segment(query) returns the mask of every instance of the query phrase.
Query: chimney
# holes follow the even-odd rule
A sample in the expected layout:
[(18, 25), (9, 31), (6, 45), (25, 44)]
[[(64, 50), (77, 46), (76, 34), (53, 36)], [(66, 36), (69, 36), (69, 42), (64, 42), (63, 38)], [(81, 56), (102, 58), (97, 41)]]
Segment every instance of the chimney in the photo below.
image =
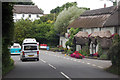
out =
[(104, 3), (104, 8), (106, 8), (106, 3)]

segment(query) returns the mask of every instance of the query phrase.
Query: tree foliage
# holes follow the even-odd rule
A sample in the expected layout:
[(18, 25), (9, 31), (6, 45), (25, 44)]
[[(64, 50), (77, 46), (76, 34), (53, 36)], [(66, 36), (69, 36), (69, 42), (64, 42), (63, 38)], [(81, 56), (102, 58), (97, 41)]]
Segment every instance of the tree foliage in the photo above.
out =
[(11, 43), (13, 39), (14, 26), (13, 21), (13, 14), (12, 10), (13, 8), (13, 4), (11, 3), (4, 3), (6, 2), (2, 3), (2, 64), (3, 62), (2, 67), (3, 74), (7, 72), (6, 71), (11, 65), (10, 53), (8, 47)]
[(45, 43), (43, 44), (48, 44), (49, 46), (53, 46), (58, 45), (58, 36), (56, 35), (56, 31), (55, 33), (53, 22), (52, 24), (53, 21), (49, 20), (51, 18), (47, 17), (49, 18), (44, 22), (43, 20), (40, 20), (42, 19), (36, 20), (33, 22), (27, 19), (26, 20), (22, 19), (21, 20), (16, 22), (15, 25), (15, 36), (14, 41), (17, 42), (22, 43), (22, 41), (26, 38), (36, 38), (37, 41), (41, 44)]
[(65, 33), (68, 25), (78, 17), (81, 15), (79, 14), (82, 14), (85, 10), (84, 9), (80, 9), (76, 6), (72, 6), (72, 7), (67, 8), (69, 9), (64, 9), (57, 17), (56, 21), (54, 25), (55, 26), (55, 30), (61, 34), (63, 31)]
[(56, 19), (56, 14), (50, 14), (40, 17), (40, 20), (43, 22), (47, 22), (48, 20), (55, 21)]
[(73, 29), (75, 28), (71, 28), (69, 32), (70, 36), (68, 41), (65, 43), (66, 47), (68, 46), (73, 48), (74, 51), (74, 47), (75, 47), (73, 42), (74, 38), (74, 35), (78, 33), (80, 30), (79, 28)]
[(73, 2), (69, 3), (69, 2), (65, 4), (60, 7), (59, 6), (54, 9), (51, 10), (50, 13), (57, 13), (57, 14), (64, 10), (66, 7), (68, 9), (70, 7), (78, 5), (77, 4), (77, 2)]

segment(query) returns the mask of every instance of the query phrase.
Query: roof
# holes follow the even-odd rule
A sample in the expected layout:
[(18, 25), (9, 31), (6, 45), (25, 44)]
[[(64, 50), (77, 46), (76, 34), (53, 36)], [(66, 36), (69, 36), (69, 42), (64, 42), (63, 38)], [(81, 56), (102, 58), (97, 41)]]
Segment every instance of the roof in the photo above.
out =
[(43, 11), (39, 9), (36, 5), (14, 5), (13, 9), (13, 13), (24, 14), (22, 13), (27, 14), (43, 14)]
[(76, 28), (84, 28), (99, 27), (103, 27), (104, 24), (110, 16), (112, 14), (113, 14), (116, 8), (117, 7), (113, 6), (111, 7), (103, 8), (94, 10), (90, 10), (86, 11), (82, 14), (81, 13), (80, 17), (73, 21), (68, 27), (69, 28), (73, 27)]
[(88, 10), (84, 12), (81, 16), (89, 16), (100, 15), (107, 14), (111, 14), (115, 8), (115, 6), (110, 6), (112, 7), (103, 8), (92, 10)]
[(102, 38), (105, 37), (109, 37), (107, 38), (111, 37), (112, 34), (111, 33), (108, 29), (107, 31), (100, 31), (94, 32), (89, 36), (93, 37), (97, 37), (98, 36)]
[(104, 25), (104, 27), (108, 27), (112, 26), (116, 27), (114, 26), (120, 26), (120, 21), (119, 23), (120, 17), (120, 5), (117, 10), (110, 16)]
[(74, 36), (77, 37), (88, 37), (88, 32), (84, 32), (80, 31)]

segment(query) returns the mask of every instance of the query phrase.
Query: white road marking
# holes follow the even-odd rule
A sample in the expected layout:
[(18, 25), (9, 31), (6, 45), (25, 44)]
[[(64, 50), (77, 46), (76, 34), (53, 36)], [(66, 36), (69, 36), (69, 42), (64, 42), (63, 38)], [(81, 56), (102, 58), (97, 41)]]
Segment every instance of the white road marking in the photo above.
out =
[(97, 66), (94, 64), (92, 64), (92, 66)]
[(86, 62), (81, 62), (84, 63)]
[(102, 68), (104, 67), (98, 66), (96, 67)]
[(91, 63), (86, 63), (89, 64)]
[(48, 65), (54, 69), (56, 69), (56, 67), (52, 66), (54, 65), (49, 64)]
[(42, 60), (43, 59), (39, 59), (43, 62), (46, 63), (46, 61)]
[(73, 80), (72, 79), (62, 72), (60, 72), (63, 76), (69, 80)]
[(77, 61), (80, 62), (82, 61)]
[(76, 61), (75, 59), (74, 61)]

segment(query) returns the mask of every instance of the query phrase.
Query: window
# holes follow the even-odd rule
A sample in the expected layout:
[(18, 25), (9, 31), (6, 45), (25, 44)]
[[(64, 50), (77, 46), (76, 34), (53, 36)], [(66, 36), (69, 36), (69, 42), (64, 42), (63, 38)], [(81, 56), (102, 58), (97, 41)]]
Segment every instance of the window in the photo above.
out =
[(24, 17), (24, 14), (21, 16)]
[(13, 15), (16, 16), (15, 12)]
[(24, 50), (37, 50), (37, 46), (24, 46)]
[(119, 33), (119, 27), (115, 27), (115, 33)]
[(29, 17), (31, 17), (31, 14), (29, 14)]
[(36, 17), (39, 18), (39, 15), (37, 13)]

